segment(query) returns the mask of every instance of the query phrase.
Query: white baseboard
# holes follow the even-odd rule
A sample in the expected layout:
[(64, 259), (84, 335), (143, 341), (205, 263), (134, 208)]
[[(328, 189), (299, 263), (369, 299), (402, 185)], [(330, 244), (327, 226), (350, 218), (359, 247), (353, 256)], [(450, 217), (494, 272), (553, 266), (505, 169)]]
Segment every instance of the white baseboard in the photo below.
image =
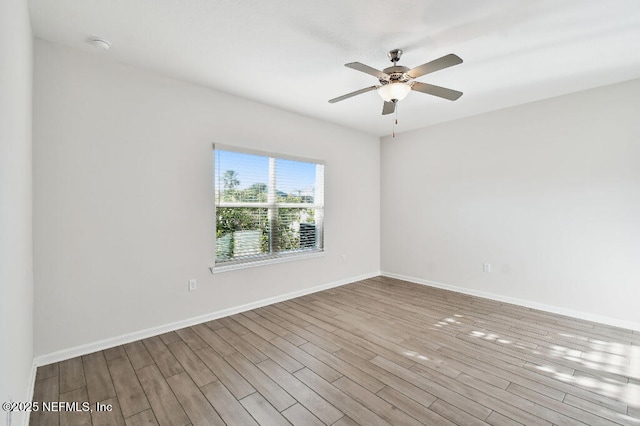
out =
[(380, 274), (387, 277), (447, 290), (497, 301), (521, 306), (529, 308), (589, 321), (636, 331), (640, 331), (640, 323), (618, 319), (566, 308), (553, 305), (549, 305), (532, 301), (510, 297), (493, 293), (485, 292), (427, 280), (384, 271)]
[(135, 332), (82, 345), (34, 357), (34, 375), (36, 367), (61, 361), (143, 339), (205, 322), (243, 312), (306, 295), (358, 281), (380, 276), (382, 274), (378, 271), (373, 273), (344, 279), (329, 283), (268, 298), (215, 312)]

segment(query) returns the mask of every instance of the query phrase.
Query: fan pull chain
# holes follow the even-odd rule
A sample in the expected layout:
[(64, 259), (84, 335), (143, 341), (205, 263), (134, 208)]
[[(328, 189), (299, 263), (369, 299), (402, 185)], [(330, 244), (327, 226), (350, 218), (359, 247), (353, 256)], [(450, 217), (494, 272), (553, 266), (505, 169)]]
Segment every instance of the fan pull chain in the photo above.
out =
[(392, 134), (392, 138), (395, 138), (395, 128), (398, 123), (397, 117), (398, 113), (398, 104), (396, 101), (395, 110), (395, 117), (393, 125)]

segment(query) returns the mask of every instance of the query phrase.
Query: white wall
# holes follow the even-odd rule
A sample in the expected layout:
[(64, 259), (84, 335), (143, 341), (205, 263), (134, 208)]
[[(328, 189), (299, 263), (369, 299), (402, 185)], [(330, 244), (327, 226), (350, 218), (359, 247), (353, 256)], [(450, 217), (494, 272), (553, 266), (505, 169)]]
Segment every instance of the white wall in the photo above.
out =
[[(2, 341), (0, 345), (0, 401), (6, 401), (11, 397), (15, 401), (27, 401), (30, 397), (33, 350), (33, 281), (32, 258), (32, 146), (31, 139), (32, 75), (32, 38), (27, 2), (20, 0), (0, 1), (0, 334)], [(13, 413), (13, 419), (16, 424), (23, 422), (22, 413)], [(3, 412), (0, 416), (3, 425), (7, 414)]]
[[(445, 284), (466, 292), (489, 295), (640, 329), (640, 315), (638, 289), (640, 273), (640, 123), (638, 116), (640, 80), (618, 84), (468, 118), (383, 139), (381, 147), (381, 263), (383, 272), (419, 282)], [(483, 262), (491, 263), (491, 273), (482, 273)]]
[[(297, 291), (379, 273), (379, 139), (364, 134), (108, 61), (101, 55), (85, 54), (38, 40), (35, 44), (34, 113), (35, 351), (38, 356), (79, 347), (206, 314)], [(209, 272), (213, 259), (212, 141), (326, 161), (325, 257), (215, 274)], [(186, 286), (190, 278), (197, 278), (199, 290), (189, 293)]]

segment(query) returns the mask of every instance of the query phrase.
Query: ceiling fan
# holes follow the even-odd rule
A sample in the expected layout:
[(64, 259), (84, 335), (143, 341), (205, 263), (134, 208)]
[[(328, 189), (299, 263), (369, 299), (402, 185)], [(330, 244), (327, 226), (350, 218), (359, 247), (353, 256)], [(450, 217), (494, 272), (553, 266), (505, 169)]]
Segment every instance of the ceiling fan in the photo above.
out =
[(457, 100), (463, 93), (458, 91), (416, 81), (414, 79), (439, 70), (460, 64), (464, 61), (455, 54), (449, 54), (414, 68), (410, 69), (404, 66), (397, 65), (403, 52), (400, 48), (389, 51), (388, 56), (393, 65), (381, 71), (359, 62), (345, 63), (346, 67), (377, 77), (380, 84), (361, 89), (332, 99), (328, 103), (335, 103), (376, 89), (384, 101), (382, 115), (394, 113), (397, 101), (404, 99), (411, 90), (417, 91), (453, 101)]

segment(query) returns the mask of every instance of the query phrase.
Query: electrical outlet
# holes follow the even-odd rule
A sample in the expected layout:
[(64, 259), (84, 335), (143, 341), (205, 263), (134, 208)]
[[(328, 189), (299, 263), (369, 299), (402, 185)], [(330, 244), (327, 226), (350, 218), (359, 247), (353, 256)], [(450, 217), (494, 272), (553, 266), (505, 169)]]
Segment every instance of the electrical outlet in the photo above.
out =
[(343, 263), (347, 262), (346, 261), (346, 254), (341, 254), (340, 258), (340, 262)]
[(195, 279), (190, 279), (189, 282), (189, 286), (188, 284), (189, 291), (193, 291), (197, 289), (197, 280)]
[(491, 271), (491, 265), (488, 263), (483, 263), (483, 272), (490, 273)]

